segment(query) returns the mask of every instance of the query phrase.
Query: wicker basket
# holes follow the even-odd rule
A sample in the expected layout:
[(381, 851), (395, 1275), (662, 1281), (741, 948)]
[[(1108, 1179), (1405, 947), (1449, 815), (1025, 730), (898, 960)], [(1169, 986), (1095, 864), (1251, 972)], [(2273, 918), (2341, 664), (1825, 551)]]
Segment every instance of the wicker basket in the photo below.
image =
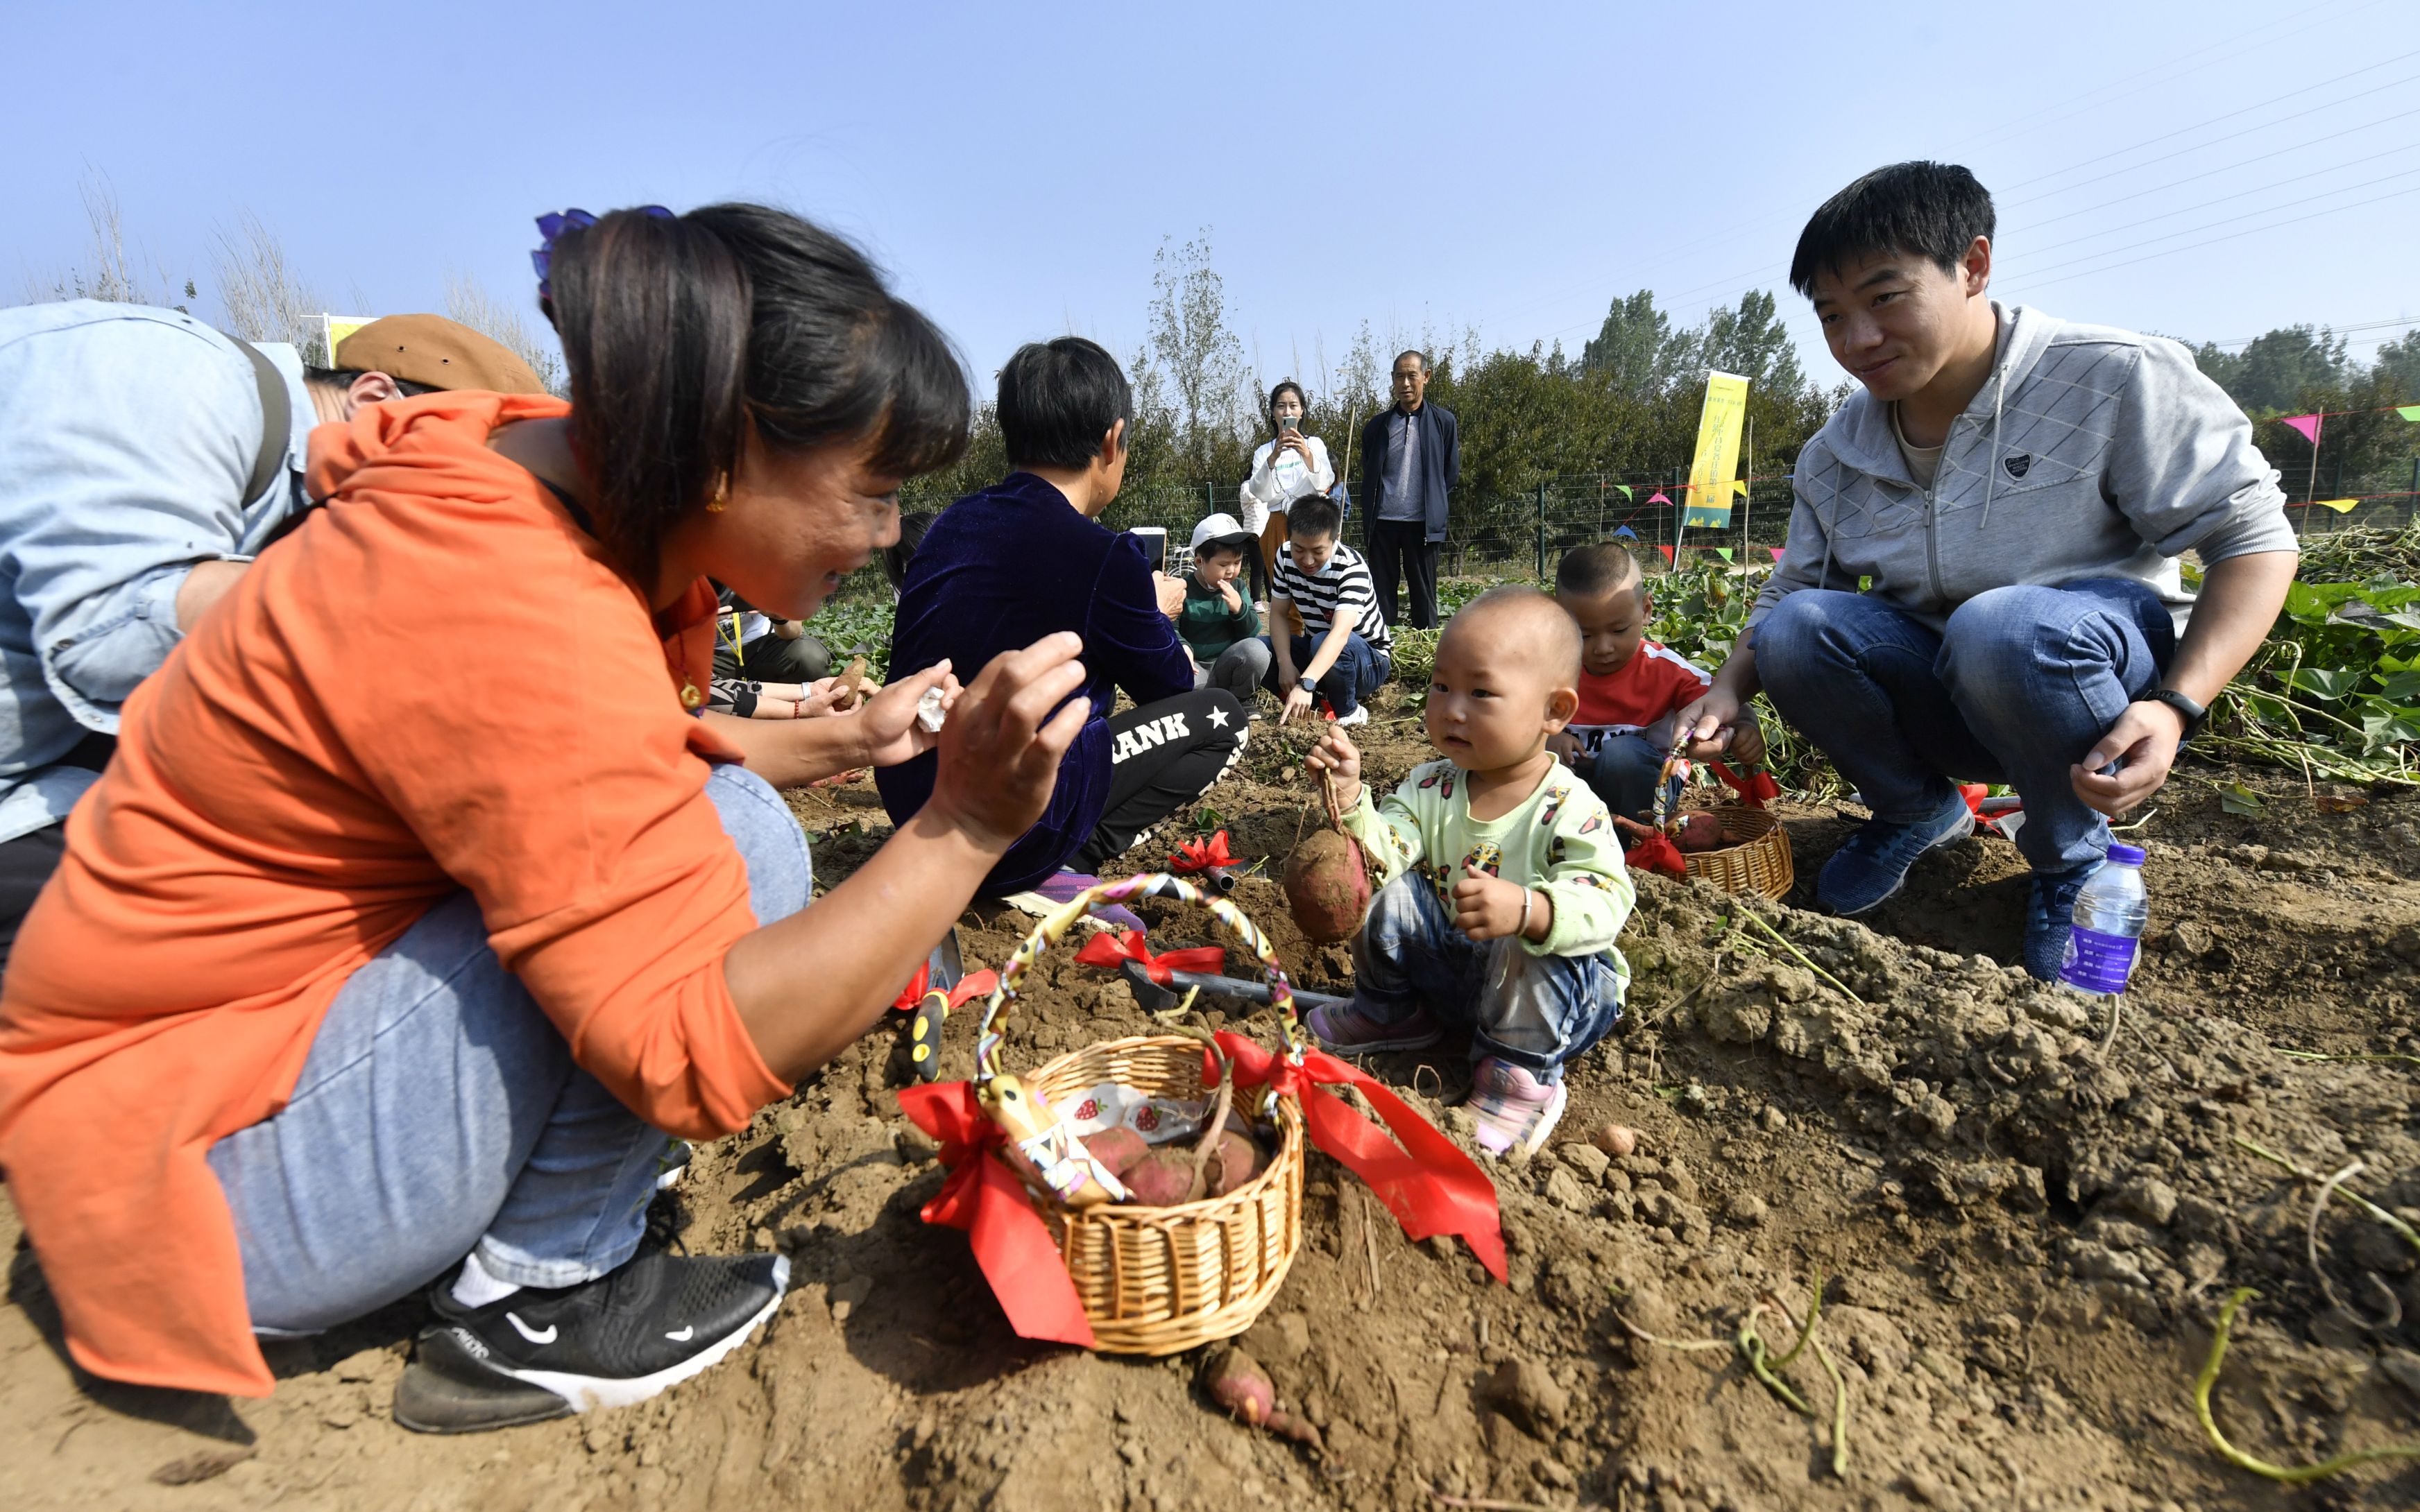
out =
[(1768, 810), (1727, 803), (1714, 808), (1726, 845), (1711, 852), (1683, 853), (1688, 877), (1706, 882), (1729, 893), (1754, 892), (1776, 901), (1787, 895), (1795, 882), (1788, 832), (1777, 818)]
[[(1266, 1100), (1262, 1113), (1275, 1121), (1279, 1140), (1266, 1169), (1250, 1182), (1221, 1196), (1166, 1209), (1118, 1203), (1073, 1210), (1037, 1190), (1034, 1202), (1053, 1235), (1101, 1351), (1162, 1356), (1245, 1332), (1274, 1299), (1301, 1244), (1305, 1136), (1299, 1109), (1291, 1098)], [(1289, 987), (1265, 937), (1228, 899), (1207, 895), (1187, 879), (1152, 873), (1095, 887), (1043, 920), (1016, 951), (987, 1006), (977, 1047), (979, 1087), (999, 1073), (997, 1019), (1017, 979), (1094, 903), (1154, 896), (1177, 898), (1202, 904), (1260, 963), (1290, 1046), (1301, 1043)], [(1199, 1039), (1169, 1036), (1125, 1039), (1094, 1045), (1056, 1058), (1023, 1080), (1060, 1109), (1094, 1085), (1111, 1081), (1148, 1095), (1195, 1100), (1216, 1091), (1202, 1080), (1206, 1047)]]

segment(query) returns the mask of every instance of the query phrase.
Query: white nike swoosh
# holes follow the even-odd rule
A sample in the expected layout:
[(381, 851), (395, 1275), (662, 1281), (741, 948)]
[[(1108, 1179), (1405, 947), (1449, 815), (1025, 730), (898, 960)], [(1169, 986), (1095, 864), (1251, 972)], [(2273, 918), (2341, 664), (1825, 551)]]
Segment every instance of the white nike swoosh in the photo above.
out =
[(664, 1338), (675, 1342), (687, 1342), (693, 1336), (694, 1331), (693, 1325), (688, 1325), (676, 1332), (665, 1332)]
[(534, 1330), (520, 1319), (517, 1314), (508, 1311), (505, 1315), (506, 1320), (530, 1343), (542, 1345), (553, 1342), (558, 1337), (558, 1328), (554, 1325), (550, 1325), (542, 1331)]

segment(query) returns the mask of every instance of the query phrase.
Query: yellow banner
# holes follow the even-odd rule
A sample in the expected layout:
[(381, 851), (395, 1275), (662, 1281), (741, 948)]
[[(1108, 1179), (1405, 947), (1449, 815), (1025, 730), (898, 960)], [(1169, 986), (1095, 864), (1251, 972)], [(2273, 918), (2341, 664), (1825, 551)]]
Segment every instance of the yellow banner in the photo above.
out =
[(343, 341), (374, 320), (377, 316), (323, 314), (323, 332), (326, 350), (326, 366), (334, 367), (336, 348)]
[(1708, 380), (1683, 521), (1684, 527), (1724, 527), (1730, 524), (1733, 493), (1739, 491), (1738, 460), (1749, 379), (1741, 376), (1711, 371)]

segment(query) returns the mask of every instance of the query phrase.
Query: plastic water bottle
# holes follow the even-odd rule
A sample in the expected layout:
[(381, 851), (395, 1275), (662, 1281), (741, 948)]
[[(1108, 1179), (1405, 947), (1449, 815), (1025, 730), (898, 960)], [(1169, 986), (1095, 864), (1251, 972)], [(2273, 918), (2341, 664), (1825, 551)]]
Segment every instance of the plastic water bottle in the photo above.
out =
[(2093, 995), (2114, 995), (2123, 992), (2134, 965), (2147, 918), (2147, 894), (2140, 869), (2146, 855), (2141, 848), (2115, 842), (2106, 849), (2105, 864), (2086, 882), (2073, 903), (2072, 929), (2060, 974), (2062, 982)]

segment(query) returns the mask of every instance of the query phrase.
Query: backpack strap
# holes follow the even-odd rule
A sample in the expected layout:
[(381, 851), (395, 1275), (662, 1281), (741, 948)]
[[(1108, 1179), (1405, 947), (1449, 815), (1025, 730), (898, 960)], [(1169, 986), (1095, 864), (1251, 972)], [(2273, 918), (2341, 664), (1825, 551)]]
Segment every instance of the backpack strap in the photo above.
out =
[(247, 504), (261, 496), (284, 469), (291, 434), (292, 419), (291, 401), (282, 375), (269, 359), (249, 342), (230, 336), (229, 340), (249, 360), (253, 367), (264, 418), (264, 434), (240, 501)]

